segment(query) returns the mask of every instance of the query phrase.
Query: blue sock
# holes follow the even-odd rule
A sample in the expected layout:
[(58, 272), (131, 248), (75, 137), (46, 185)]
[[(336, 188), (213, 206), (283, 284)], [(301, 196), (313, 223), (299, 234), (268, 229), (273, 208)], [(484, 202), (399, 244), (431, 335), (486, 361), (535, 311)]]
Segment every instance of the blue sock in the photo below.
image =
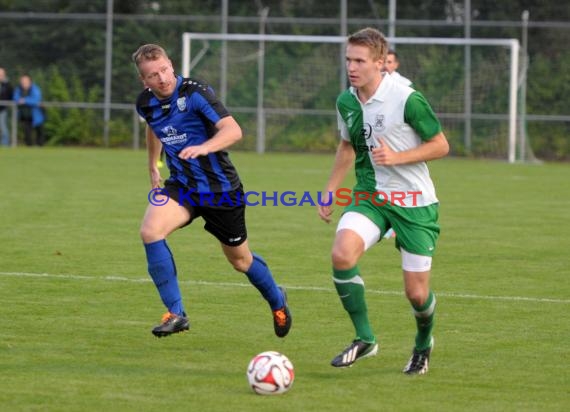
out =
[(251, 266), (245, 273), (250, 281), (259, 291), (269, 304), (272, 310), (276, 310), (282, 308), (285, 304), (282, 292), (279, 289), (265, 261), (259, 256), (252, 252), (253, 260)]
[(181, 295), (177, 279), (177, 274), (175, 265), (172, 254), (165, 240), (164, 239), (152, 243), (144, 244), (147, 258), (149, 273), (157, 288), (163, 303), (171, 313), (178, 315), (184, 314), (184, 308), (182, 302)]

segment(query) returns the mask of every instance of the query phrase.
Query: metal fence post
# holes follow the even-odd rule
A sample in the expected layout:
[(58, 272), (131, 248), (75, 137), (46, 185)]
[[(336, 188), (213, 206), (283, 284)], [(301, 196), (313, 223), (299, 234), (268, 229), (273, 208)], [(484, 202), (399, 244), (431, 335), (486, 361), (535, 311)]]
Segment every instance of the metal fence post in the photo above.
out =
[(134, 150), (138, 150), (140, 146), (139, 142), (140, 138), (139, 139), (140, 131), (140, 118), (138, 113), (134, 107), (133, 112), (133, 148)]
[(18, 106), (15, 104), (12, 105), (11, 127), (11, 147), (15, 147), (17, 146), (18, 134)]

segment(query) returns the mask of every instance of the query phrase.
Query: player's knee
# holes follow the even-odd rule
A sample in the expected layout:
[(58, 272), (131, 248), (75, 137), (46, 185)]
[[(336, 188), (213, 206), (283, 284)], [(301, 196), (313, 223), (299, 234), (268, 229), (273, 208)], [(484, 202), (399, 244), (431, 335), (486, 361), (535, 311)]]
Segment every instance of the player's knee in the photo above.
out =
[(422, 306), (426, 303), (429, 294), (429, 290), (424, 290), (423, 288), (419, 288), (406, 288), (405, 290), (406, 296), (409, 301), (412, 305), (417, 307)]
[(151, 236), (150, 230), (145, 226), (141, 226), (139, 233), (141, 240), (145, 243), (149, 243), (149, 240)]
[(332, 263), (334, 268), (341, 269), (348, 269), (354, 267), (358, 262), (358, 255), (342, 248), (334, 247), (332, 251), (331, 256)]
[(150, 243), (160, 239), (164, 238), (164, 234), (163, 236), (156, 228), (151, 225), (147, 224), (143, 224), (140, 229), (140, 233), (139, 233), (141, 238), (144, 243)]
[(236, 271), (243, 273), (247, 272), (251, 266), (252, 261), (244, 256), (240, 256), (238, 257), (228, 257), (229, 262)]
[(232, 266), (237, 272), (244, 273), (250, 268), (244, 264), (243, 260), (237, 261), (233, 260), (235, 261), (230, 261), (230, 263)]

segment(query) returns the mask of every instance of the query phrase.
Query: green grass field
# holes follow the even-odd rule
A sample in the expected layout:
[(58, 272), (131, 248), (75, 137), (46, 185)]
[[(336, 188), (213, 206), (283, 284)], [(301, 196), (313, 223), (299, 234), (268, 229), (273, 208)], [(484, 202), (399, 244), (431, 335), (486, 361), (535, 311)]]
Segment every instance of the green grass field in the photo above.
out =
[[(278, 281), (287, 287), (295, 325), (283, 341), (273, 335), (271, 314), (256, 290), (226, 264), (216, 240), (202, 229), (201, 220), (171, 236), (169, 242), (175, 256), (191, 327), (190, 332), (156, 340), (150, 332), (164, 310), (149, 276), (138, 229), (147, 202), (148, 184), (145, 153), (125, 150), (22, 148), (0, 150), (1, 201), (0, 209), (0, 410), (5, 411), (540, 411), (561, 411), (570, 409), (569, 353), (570, 331), (569, 241), (570, 217), (570, 164), (510, 165), (503, 162), (447, 159), (430, 164), (440, 200), (442, 233), (434, 261), (432, 284), (438, 298), (436, 344), (428, 376), (411, 378), (400, 373), (411, 352), (415, 326), (408, 303), (403, 295), (399, 256), (390, 239), (370, 250), (361, 261), (371, 319), (381, 344), (380, 354), (341, 371), (329, 366), (330, 359), (349, 343), (354, 333), (331, 281), (329, 253), (339, 209), (331, 226), (321, 222), (313, 207), (252, 207), (247, 210), (250, 246), (267, 259)], [(249, 191), (318, 191), (325, 185), (333, 155), (233, 153), (232, 157)], [(245, 370), (252, 355), (269, 349), (284, 352), (295, 364), (296, 378), (292, 390), (281, 397), (255, 396), (246, 383)]]

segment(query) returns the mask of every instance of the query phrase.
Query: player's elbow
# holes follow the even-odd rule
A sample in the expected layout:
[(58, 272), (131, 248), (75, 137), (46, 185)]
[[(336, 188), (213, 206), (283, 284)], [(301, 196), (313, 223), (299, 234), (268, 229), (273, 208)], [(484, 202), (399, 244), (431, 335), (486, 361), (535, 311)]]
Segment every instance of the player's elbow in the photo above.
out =
[(449, 153), (450, 149), (449, 143), (444, 134), (442, 133), (441, 133), (435, 138), (434, 143), (436, 144), (434, 152), (434, 158), (440, 158), (444, 157)]
[(450, 150), (450, 146), (448, 141), (444, 137), (441, 149), (441, 157), (447, 156), (449, 154)]
[(230, 140), (231, 144), (233, 144), (241, 140), (243, 136), (242, 130), (239, 124), (231, 117), (226, 117), (216, 126), (219, 126), (219, 130), (223, 130), (225, 134)]
[(243, 134), (242, 130), (240, 126), (236, 124), (234, 135), (235, 135), (234, 141), (237, 142), (238, 142), (243, 138)]

